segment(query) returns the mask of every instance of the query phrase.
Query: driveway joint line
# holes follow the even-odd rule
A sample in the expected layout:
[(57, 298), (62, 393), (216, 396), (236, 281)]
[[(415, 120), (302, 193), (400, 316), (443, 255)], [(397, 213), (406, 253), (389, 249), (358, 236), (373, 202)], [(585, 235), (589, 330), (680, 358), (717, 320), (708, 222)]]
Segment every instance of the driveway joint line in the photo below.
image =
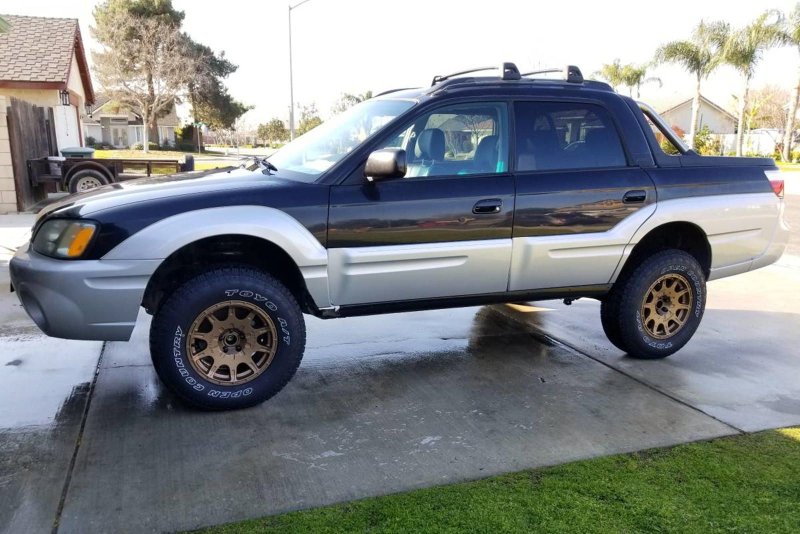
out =
[(556, 338), (542, 332), (534, 326), (531, 326), (532, 333), (535, 337), (539, 337), (548, 342), (559, 345), (570, 351), (588, 358), (640, 384), (649, 389), (699, 413), (710, 418), (740, 434), (747, 434), (746, 431), (715, 416), (668, 392), (661, 389), (654, 385), (623, 370), (617, 368), (604, 361), (581, 350), (569, 343)]
[(58, 506), (53, 523), (52, 534), (57, 534), (59, 529), (59, 525), (64, 508), (74, 469), (85, 429), (87, 419), (96, 384), (101, 368), (104, 353), (108, 342), (104, 342), (99, 355), (97, 363), (81, 418), (81, 422), (70, 462), (67, 471)]

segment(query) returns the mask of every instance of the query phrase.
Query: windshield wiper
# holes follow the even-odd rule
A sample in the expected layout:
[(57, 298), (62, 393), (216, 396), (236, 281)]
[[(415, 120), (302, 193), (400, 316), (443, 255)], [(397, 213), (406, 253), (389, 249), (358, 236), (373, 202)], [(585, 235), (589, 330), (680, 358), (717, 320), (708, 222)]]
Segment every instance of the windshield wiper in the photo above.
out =
[(264, 167), (263, 168), (266, 174), (270, 175), (278, 171), (278, 168), (273, 164), (266, 159), (268, 158), (262, 158), (257, 156), (253, 156), (254, 163), (260, 167)]

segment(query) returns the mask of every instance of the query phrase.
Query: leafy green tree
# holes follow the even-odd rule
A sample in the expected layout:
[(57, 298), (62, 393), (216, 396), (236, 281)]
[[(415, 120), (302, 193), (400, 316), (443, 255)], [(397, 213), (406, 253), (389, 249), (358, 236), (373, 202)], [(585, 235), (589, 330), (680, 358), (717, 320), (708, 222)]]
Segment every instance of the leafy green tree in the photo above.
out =
[[(800, 72), (799, 70), (796, 84), (793, 88), (788, 104), (788, 114), (786, 120), (783, 143), (782, 157), (783, 161), (791, 161), (792, 144), (795, 130), (795, 120), (800, 99)], [(798, 2), (793, 9), (785, 19), (783, 31), (783, 42), (794, 47), (800, 53), (800, 2)]]
[(729, 26), (723, 22), (712, 22), (708, 23), (701, 21), (694, 29), (690, 39), (669, 42), (658, 49), (655, 55), (656, 63), (676, 63), (682, 66), (695, 77), (696, 82), (692, 108), (689, 137), (688, 143), (693, 147), (698, 122), (701, 90), (701, 85), (720, 64), (722, 60), (722, 49), (729, 32)]
[(320, 118), (315, 104), (313, 103), (307, 106), (300, 106), (301, 112), (299, 125), (297, 129), (298, 136), (306, 133), (322, 123), (322, 119)]
[(347, 93), (343, 93), (339, 99), (334, 105), (331, 112), (335, 115), (344, 111), (357, 104), (372, 98), (373, 94), (371, 90), (359, 95)]
[[(187, 87), (188, 98), (190, 102), (195, 123), (203, 123), (213, 129), (227, 129), (232, 127), (238, 118), (252, 108), (237, 101), (229, 94), (223, 80), (236, 71), (238, 67), (226, 58), (224, 52), (217, 54), (207, 46), (194, 41), (185, 33), (183, 37), (187, 40), (190, 57), (188, 63), (193, 69), (192, 75)], [(198, 147), (201, 143), (201, 139), (198, 134)]]
[(723, 60), (740, 72), (743, 78), (743, 88), (738, 104), (738, 125), (736, 137), (736, 156), (742, 156), (743, 139), (750, 84), (765, 51), (780, 44), (784, 38), (783, 27), (783, 18), (780, 12), (773, 10), (763, 13), (748, 25), (731, 32), (724, 43), (723, 54)]
[(148, 152), (150, 132), (155, 131), (157, 119), (171, 111), (189, 80), (190, 73), (186, 69), (185, 59), (187, 55), (186, 41), (178, 30), (184, 13), (173, 10), (170, 0), (107, 0), (94, 8), (95, 24), (90, 30), (103, 49), (93, 54), (97, 77), (105, 92), (115, 101), (124, 105), (143, 119), (143, 150)]
[(259, 125), (257, 129), (257, 137), (263, 140), (267, 143), (285, 142), (289, 137), (289, 132), (281, 119), (277, 118), (273, 118), (269, 122)]

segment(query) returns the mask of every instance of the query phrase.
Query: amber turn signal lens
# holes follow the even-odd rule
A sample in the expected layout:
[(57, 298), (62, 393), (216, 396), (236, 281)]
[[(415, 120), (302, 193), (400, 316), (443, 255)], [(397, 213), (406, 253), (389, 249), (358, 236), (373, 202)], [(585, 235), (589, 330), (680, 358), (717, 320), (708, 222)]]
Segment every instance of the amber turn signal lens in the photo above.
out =
[(76, 233), (68, 247), (67, 254), (68, 257), (80, 257), (86, 249), (95, 231), (95, 226), (84, 226)]

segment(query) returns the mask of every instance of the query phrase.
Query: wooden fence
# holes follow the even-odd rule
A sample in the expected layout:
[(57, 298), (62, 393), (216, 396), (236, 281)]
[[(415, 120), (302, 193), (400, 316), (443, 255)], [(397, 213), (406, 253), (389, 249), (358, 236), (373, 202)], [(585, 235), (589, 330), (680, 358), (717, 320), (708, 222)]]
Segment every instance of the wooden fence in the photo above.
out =
[(12, 97), (7, 111), (11, 156), (15, 179), (17, 206), (18, 211), (24, 211), (47, 197), (48, 185), (34, 185), (28, 174), (27, 160), (56, 155), (54, 122), (52, 108), (39, 107), (27, 102)]

